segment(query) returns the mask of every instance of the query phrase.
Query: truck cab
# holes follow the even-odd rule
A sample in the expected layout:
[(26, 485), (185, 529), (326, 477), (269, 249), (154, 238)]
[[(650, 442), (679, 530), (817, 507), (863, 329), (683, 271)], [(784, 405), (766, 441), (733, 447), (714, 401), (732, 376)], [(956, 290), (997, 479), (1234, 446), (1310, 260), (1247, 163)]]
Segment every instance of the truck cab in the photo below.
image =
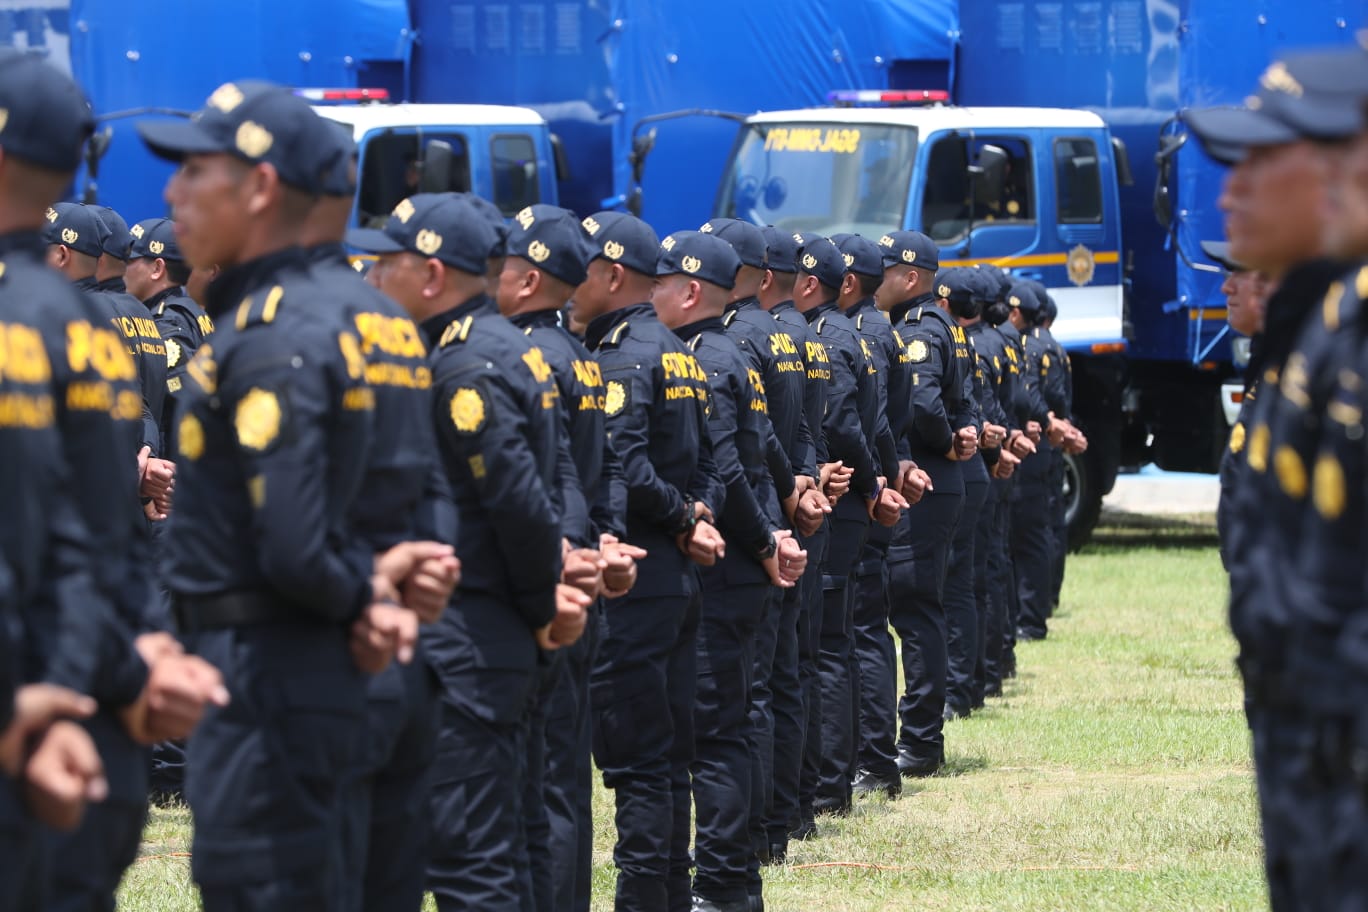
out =
[(548, 126), (540, 114), (522, 107), (466, 104), (317, 104), (318, 114), (351, 127), (358, 149), (358, 188), (354, 219), (361, 226), (381, 224), (399, 201), (417, 192), (472, 192), (495, 203), (507, 217), (535, 203), (555, 203), (557, 198), (554, 150)]
[(1102, 499), (1114, 483), (1121, 460), (1123, 364), (1129, 330), (1118, 189), (1129, 173), (1128, 162), (1099, 115), (1079, 110), (1022, 107), (888, 106), (931, 93), (861, 91), (832, 94), (831, 101), (848, 106), (767, 112), (750, 116), (740, 129), (719, 188), (714, 213), (793, 231), (825, 233), (851, 232), (875, 239), (891, 229), (916, 229), (928, 234), (940, 247), (940, 266), (998, 265), (1016, 275), (1044, 283), (1059, 306), (1059, 316), (1051, 331), (1072, 355), (1076, 414), (1091, 438), (1088, 453), (1068, 459), (1064, 492), (1073, 543), (1084, 541), (1098, 519)]

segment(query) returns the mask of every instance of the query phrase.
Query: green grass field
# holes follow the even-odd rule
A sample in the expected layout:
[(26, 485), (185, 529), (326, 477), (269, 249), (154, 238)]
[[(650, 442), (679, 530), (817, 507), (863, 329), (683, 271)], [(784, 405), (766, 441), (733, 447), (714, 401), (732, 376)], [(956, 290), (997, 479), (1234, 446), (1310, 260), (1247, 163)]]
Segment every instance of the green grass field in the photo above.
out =
[[(1070, 558), (1065, 595), (1048, 641), (1019, 647), (1020, 676), (987, 710), (947, 727), (948, 771), (909, 788), (899, 800), (864, 799), (849, 819), (823, 821), (821, 838), (792, 846), (788, 865), (766, 872), (767, 908), (773, 912), (833, 912), (1003, 910), (1137, 910), (1251, 910), (1266, 906), (1248, 741), (1225, 615), (1225, 588), (1209, 516), (1175, 521), (1111, 516), (1087, 550)], [(119, 908), (136, 912), (176, 912), (198, 908), (188, 873), (189, 813), (156, 810), (148, 826), (142, 856), (126, 877)], [(611, 795), (600, 792), (596, 797), (595, 910), (612, 908)]]

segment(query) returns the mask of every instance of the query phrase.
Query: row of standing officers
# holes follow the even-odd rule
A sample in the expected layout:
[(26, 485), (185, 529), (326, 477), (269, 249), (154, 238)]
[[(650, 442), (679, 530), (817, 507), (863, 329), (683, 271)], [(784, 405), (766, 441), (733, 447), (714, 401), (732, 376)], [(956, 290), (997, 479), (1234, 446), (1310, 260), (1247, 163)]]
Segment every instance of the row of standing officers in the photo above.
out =
[[(945, 763), (944, 722), (971, 714), (1015, 672), (1015, 642), (1043, 637), (1063, 576), (1062, 453), (1087, 447), (1070, 414), (1068, 358), (1047, 330), (1055, 309), (1044, 289), (989, 267), (939, 269), (937, 246), (918, 232), (817, 237), (720, 218), (663, 239), (633, 216), (529, 206), (511, 220), (469, 194), (419, 194), (400, 202), (382, 228), (347, 231), (356, 181), (352, 138), (281, 87), (247, 81), (222, 85), (193, 119), (140, 124), (147, 148), (179, 166), (165, 193), (174, 217), (125, 226), (112, 210), (52, 202), (68, 183), (91, 122), (78, 88), (31, 56), (0, 56), (0, 438), (14, 512), (3, 524), (7, 683), (1, 908), (105, 909), (137, 848), (146, 807), (149, 743), (186, 737), (184, 794), (196, 816), (192, 870), (207, 909), (417, 909), (426, 888), (442, 909), (581, 910), (589, 908), (592, 764), (615, 797), (617, 909), (762, 909), (761, 870), (863, 793), (900, 794), (902, 777), (934, 775)], [(348, 245), (376, 257), (364, 283), (346, 261)], [(906, 686), (897, 693), (897, 634)]]

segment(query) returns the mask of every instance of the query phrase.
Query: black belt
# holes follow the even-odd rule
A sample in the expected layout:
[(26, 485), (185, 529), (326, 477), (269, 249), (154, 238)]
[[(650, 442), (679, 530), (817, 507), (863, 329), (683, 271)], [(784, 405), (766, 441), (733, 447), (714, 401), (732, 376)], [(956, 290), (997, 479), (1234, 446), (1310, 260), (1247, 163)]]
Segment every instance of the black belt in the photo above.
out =
[(174, 597), (173, 612), (179, 632), (185, 634), (202, 631), (294, 622), (301, 620), (300, 612), (279, 599), (259, 590), (245, 590), (210, 596), (178, 596)]

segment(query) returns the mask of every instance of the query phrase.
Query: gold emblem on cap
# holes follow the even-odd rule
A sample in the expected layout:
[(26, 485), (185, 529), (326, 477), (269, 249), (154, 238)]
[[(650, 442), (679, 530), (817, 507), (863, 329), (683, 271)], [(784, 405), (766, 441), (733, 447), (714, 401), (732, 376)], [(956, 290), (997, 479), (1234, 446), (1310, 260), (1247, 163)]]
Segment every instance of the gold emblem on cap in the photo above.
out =
[(204, 448), (204, 434), (202, 425), (194, 414), (186, 414), (181, 420), (178, 426), (178, 450), (181, 455), (192, 461), (196, 461), (202, 456)]
[(45, 212), (45, 219), (50, 223), (54, 223), (59, 219), (59, 214), (53, 207), (48, 207)]
[(1269, 91), (1278, 92), (1300, 98), (1304, 93), (1304, 88), (1288, 71), (1286, 65), (1281, 61), (1276, 61), (1268, 67), (1259, 80), (1261, 86)]
[(700, 227), (699, 232), (705, 234), (711, 233), (715, 230), (711, 220)]
[(801, 233), (794, 233), (792, 236), (795, 242), (801, 245), (804, 243), (804, 239)]
[(625, 246), (618, 242), (610, 240), (604, 244), (603, 249), (604, 256), (611, 260), (617, 261), (625, 254)]
[(457, 390), (450, 401), (450, 412), (454, 427), (461, 433), (474, 433), (482, 427), (486, 418), (485, 402), (480, 392), (474, 388), (464, 387)]
[(1095, 273), (1095, 260), (1093, 252), (1084, 245), (1080, 244), (1069, 251), (1067, 262), (1067, 271), (1070, 279), (1075, 285), (1082, 286), (1092, 281)]
[(535, 263), (543, 263), (550, 257), (551, 251), (546, 244), (538, 240), (534, 240), (529, 244), (527, 254), (529, 259)]
[(230, 112), (243, 102), (244, 96), (240, 89), (234, 84), (230, 82), (222, 85), (212, 93), (207, 102), (208, 107), (213, 107), (225, 113)]
[(581, 224), (584, 229), (591, 237), (597, 234), (601, 227), (599, 223), (591, 216), (583, 219)]
[(916, 251), (909, 249), (905, 249), (902, 253), (901, 257), (903, 261), (908, 264), (911, 264), (915, 263), (916, 257)]
[(235, 137), (235, 145), (240, 152), (249, 158), (259, 158), (267, 153), (273, 144), (275, 138), (267, 129), (253, 121), (244, 121), (237, 129)]
[(1013, 308), (1018, 308), (1021, 302), (1019, 296), (1013, 295), (1008, 298), (1009, 305)]
[(415, 213), (415, 208), (411, 200), (406, 198), (398, 203), (392, 211), (392, 215), (400, 220), (401, 224), (406, 224), (412, 217)]
[(947, 299), (950, 297), (951, 291), (950, 287), (945, 284), (938, 285), (937, 293), (939, 297)]
[(414, 245), (419, 252), (430, 256), (434, 254), (441, 248), (443, 241), (442, 237), (438, 234), (431, 230), (425, 229), (418, 232), (415, 238)]
[(79, 238), (79, 233), (75, 230), (71, 228), (64, 228), (61, 233), (61, 237), (64, 244), (70, 245), (76, 242)]
[(675, 236), (669, 236), (660, 244), (665, 251), (672, 251), (676, 244)]
[(881, 237), (878, 242), (880, 246), (886, 247), (890, 248), (894, 246), (895, 242), (891, 236), (886, 234)]
[(240, 400), (235, 411), (234, 424), (239, 444), (246, 449), (257, 451), (265, 450), (278, 436), (281, 427), (282, 411), (277, 396), (273, 392), (254, 387)]
[(141, 240), (145, 233), (144, 227), (140, 224), (135, 224), (130, 230), (130, 234), (136, 239)]
[(703, 264), (700, 259), (692, 256), (684, 256), (681, 262), (681, 268), (687, 273), (692, 274), (696, 273), (701, 269)]
[(854, 265), (855, 259), (854, 255), (847, 253), (843, 257), (845, 264), (848, 269)]
[(815, 256), (809, 253), (804, 255), (802, 259), (802, 264), (805, 268), (810, 270), (815, 268), (817, 264), (817, 260)]
[(163, 253), (165, 246), (163, 242), (156, 240), (149, 241), (148, 250), (155, 256), (159, 256)]
[(515, 219), (523, 230), (528, 230), (535, 221), (535, 216), (531, 207), (526, 207), (518, 212)]

